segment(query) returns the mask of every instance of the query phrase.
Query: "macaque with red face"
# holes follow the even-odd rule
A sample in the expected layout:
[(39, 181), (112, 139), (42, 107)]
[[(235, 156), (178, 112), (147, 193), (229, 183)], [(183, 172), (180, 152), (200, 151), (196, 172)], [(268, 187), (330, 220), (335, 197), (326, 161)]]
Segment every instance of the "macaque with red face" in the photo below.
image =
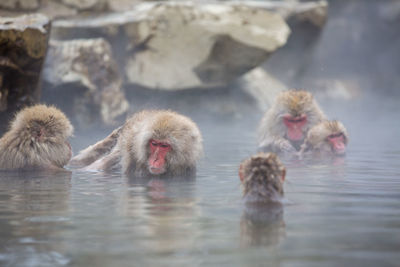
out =
[(308, 131), (311, 127), (326, 119), (324, 114), (314, 99), (311, 93), (300, 90), (291, 90), (280, 93), (271, 108), (266, 112), (259, 126), (259, 131), (258, 146), (260, 150), (278, 153), (283, 152), (296, 153), (304, 141)]
[(97, 169), (106, 171), (122, 169), (123, 172), (129, 175), (140, 177), (151, 176), (179, 176), (190, 175), (194, 173), (197, 162), (202, 153), (202, 138), (199, 130), (195, 123), (188, 118), (175, 112), (163, 110), (148, 110), (134, 114), (123, 126), (116, 130), (105, 139), (90, 147), (84, 150), (71, 160), (71, 164), (77, 166), (83, 166), (90, 165), (85, 169)]
[(17, 113), (11, 124), (9, 129), (0, 140), (0, 170), (55, 170), (62, 169), (68, 162), (72, 155), (71, 147), (68, 141), (68, 137), (72, 136), (73, 127), (63, 112), (54, 107), (42, 105), (38, 105), (26, 108)]
[(346, 148), (349, 140), (347, 131), (343, 124), (336, 120), (328, 121), (328, 120), (320, 123), (311, 128), (308, 133), (304, 143), (301, 148), (300, 155), (309, 154), (320, 156), (344, 156), (346, 152)]
[(284, 193), (283, 189), (283, 185), (286, 173), (286, 169), (280, 161), (276, 154), (272, 153), (258, 153), (258, 154), (247, 159), (242, 162), (239, 169), (239, 176), (243, 186), (243, 196), (246, 203), (256, 203), (263, 204), (274, 203), (279, 203), (283, 197)]

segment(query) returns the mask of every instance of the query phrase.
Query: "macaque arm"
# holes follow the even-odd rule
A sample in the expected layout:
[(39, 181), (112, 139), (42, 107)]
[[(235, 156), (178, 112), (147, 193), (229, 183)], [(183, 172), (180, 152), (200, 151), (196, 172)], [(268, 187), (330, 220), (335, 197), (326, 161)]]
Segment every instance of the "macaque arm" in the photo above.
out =
[(73, 157), (69, 163), (69, 166), (77, 167), (81, 167), (88, 166), (108, 153), (114, 148), (120, 135), (122, 128), (122, 126), (113, 131), (109, 136), (93, 145), (88, 147), (80, 152), (79, 154)]
[(299, 159), (302, 159), (305, 154), (309, 151), (311, 147), (309, 143), (308, 144), (307, 139), (301, 146), (299, 152), (298, 150), (297, 157), (298, 155)]
[(276, 153), (283, 152), (295, 152), (296, 150), (290, 143), (289, 141), (281, 137), (275, 136), (274, 137), (270, 137), (266, 138), (261, 142), (259, 147), (259, 151), (268, 152), (272, 152)]
[(97, 160), (85, 168), (85, 170), (97, 170), (108, 171), (119, 170), (120, 168), (121, 154), (119, 150), (115, 148), (112, 152), (105, 156)]

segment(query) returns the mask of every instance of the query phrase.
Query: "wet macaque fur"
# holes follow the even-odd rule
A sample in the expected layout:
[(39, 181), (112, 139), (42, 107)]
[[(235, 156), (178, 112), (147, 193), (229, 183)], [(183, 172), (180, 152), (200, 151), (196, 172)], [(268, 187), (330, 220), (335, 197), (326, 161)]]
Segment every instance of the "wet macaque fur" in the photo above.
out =
[(247, 204), (248, 203), (267, 203), (280, 202), (280, 201), (284, 194), (283, 185), (286, 173), (286, 169), (280, 161), (276, 154), (272, 153), (258, 153), (258, 154), (247, 159), (242, 162), (239, 169), (239, 176), (243, 186), (243, 196)]
[(309, 129), (316, 124), (326, 119), (324, 114), (313, 97), (312, 94), (306, 91), (298, 90), (289, 90), (279, 94), (270, 109), (266, 112), (261, 121), (258, 132), (258, 146), (261, 151), (278, 153), (285, 152), (295, 153), (299, 151)]
[(137, 113), (127, 120), (125, 124), (116, 130), (103, 140), (84, 150), (71, 160), (71, 165), (80, 166), (87, 166), (86, 169), (94, 169), (107, 171), (123, 169), (121, 170), (128, 175), (139, 177), (154, 176), (171, 176), (192, 175), (195, 171), (197, 161), (202, 154), (202, 138), (199, 130), (195, 123), (188, 118), (175, 112), (163, 110), (146, 110)]
[(300, 155), (312, 154), (316, 156), (341, 156), (345, 155), (347, 146), (349, 139), (348, 134), (346, 129), (342, 123), (336, 120), (328, 121), (328, 120), (320, 123), (311, 128), (308, 133), (304, 143), (301, 148)]
[(119, 137), (122, 129), (122, 127), (118, 127), (120, 128), (115, 129), (112, 133), (102, 140), (91, 146), (90, 146), (83, 150), (77, 155), (73, 157), (69, 163), (70, 166), (75, 167), (82, 167), (87, 166), (107, 154), (110, 153), (117, 143)]
[(26, 108), (17, 113), (15, 117), (12, 121), (9, 129), (0, 140), (0, 170), (29, 170), (33, 169), (44, 170), (55, 170), (62, 169), (68, 162), (72, 155), (71, 147), (67, 139), (72, 135), (73, 127), (65, 115), (55, 107), (42, 105), (37, 105)]

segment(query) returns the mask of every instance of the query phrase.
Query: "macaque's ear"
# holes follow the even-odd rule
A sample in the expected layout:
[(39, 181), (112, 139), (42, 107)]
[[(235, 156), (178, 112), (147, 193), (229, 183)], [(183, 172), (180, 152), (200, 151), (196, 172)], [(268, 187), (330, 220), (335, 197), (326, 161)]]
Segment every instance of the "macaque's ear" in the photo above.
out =
[(239, 177), (241, 181), (242, 182), (243, 182), (245, 177), (244, 170), (244, 166), (243, 166), (244, 164), (242, 163), (239, 168)]
[(283, 183), (285, 180), (286, 172), (285, 168), (282, 172), (282, 174), (281, 179)]

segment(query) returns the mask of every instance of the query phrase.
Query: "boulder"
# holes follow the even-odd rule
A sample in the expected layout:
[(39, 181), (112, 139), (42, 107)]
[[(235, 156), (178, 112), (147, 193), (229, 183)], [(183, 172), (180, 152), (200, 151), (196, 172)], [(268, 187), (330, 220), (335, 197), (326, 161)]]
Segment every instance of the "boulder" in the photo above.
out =
[(19, 108), (37, 102), (40, 96), (40, 89), (39, 84), (42, 67), (44, 62), (47, 49), (50, 29), (50, 21), (46, 16), (38, 14), (11, 18), (3, 17), (0, 18), (0, 112), (6, 111), (10, 113)]
[(111, 125), (115, 122), (117, 117), (124, 114), (128, 110), (129, 105), (121, 88), (122, 82), (109, 43), (103, 39), (99, 38), (95, 39), (80, 39), (68, 41), (51, 41), (47, 59), (44, 70), (44, 81), (46, 84), (46, 97), (50, 98), (53, 94), (55, 100), (47, 99), (50, 102), (60, 100), (62, 95), (72, 100), (67, 101), (63, 98), (63, 102), (70, 107), (64, 107), (82, 124), (86, 124), (91, 122), (96, 119), (99, 113), (102, 121), (107, 125)]
[(235, 4), (215, 3), (202, 4), (191, 2), (151, 2), (135, 5), (131, 11), (110, 14), (91, 18), (60, 20), (54, 22), (54, 37), (59, 38), (70, 38), (88, 36), (103, 36), (109, 40), (116, 51), (116, 56), (122, 60), (121, 64), (125, 66), (125, 74), (128, 83), (135, 84), (153, 89), (174, 90), (193, 88), (207, 88), (226, 85), (230, 82), (263, 62), (274, 51), (285, 44), (290, 32), (288, 26), (279, 14), (274, 14), (260, 8), (248, 6), (245, 2)]
[(103, 11), (107, 9), (107, 1), (105, 0), (61, 0), (60, 2), (66, 6), (70, 7), (78, 11)]
[(14, 10), (16, 11), (18, 10), (29, 11), (38, 9), (40, 6), (39, 0), (2, 0), (0, 3), (0, 9), (2, 8), (10, 10)]
[(325, 24), (327, 19), (328, 7), (328, 2), (325, 0), (320, 0), (318, 1), (301, 2), (297, 1), (248, 1), (246, 5), (262, 8), (280, 14), (286, 20), (292, 20), (300, 22), (306, 21), (312, 24), (317, 27), (322, 28)]

